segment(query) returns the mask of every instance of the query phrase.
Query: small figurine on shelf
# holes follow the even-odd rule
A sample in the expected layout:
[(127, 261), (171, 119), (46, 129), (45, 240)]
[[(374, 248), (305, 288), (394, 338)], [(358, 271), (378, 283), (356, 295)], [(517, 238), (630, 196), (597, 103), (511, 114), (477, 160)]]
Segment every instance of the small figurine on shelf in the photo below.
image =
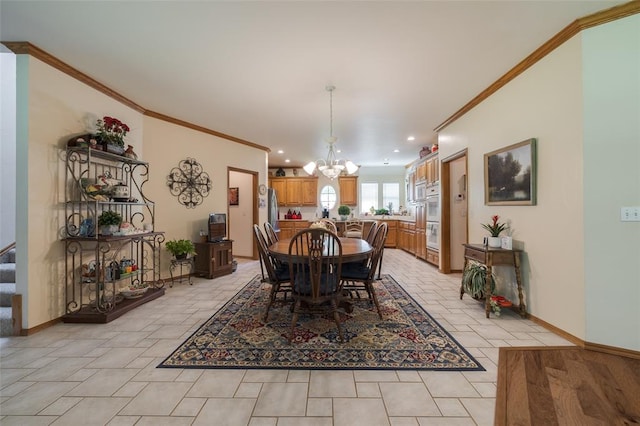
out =
[(133, 147), (132, 145), (128, 145), (128, 147), (126, 151), (125, 149), (124, 156), (130, 159), (137, 160), (138, 158), (137, 154), (133, 151)]

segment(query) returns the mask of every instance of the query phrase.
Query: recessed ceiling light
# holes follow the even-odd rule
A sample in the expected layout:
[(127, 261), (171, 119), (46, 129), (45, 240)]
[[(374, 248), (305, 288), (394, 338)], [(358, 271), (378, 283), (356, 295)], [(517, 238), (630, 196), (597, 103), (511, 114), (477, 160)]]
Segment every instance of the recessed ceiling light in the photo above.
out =
[(409, 141), (411, 141), (415, 140), (415, 137), (414, 136), (410, 136), (406, 139)]
[(282, 154), (285, 152), (282, 150), (278, 150), (277, 152), (278, 154)]
[(290, 159), (285, 159), (285, 163), (290, 163)]
[(340, 149), (336, 149), (336, 153), (341, 153), (341, 150)]
[(400, 152), (400, 150), (398, 149), (394, 149), (393, 152), (396, 153)]

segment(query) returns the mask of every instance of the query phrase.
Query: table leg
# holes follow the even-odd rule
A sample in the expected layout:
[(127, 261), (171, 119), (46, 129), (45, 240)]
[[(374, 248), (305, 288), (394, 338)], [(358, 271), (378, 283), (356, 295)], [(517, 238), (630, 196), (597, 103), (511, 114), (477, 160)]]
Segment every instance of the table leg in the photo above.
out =
[(513, 257), (514, 255), (514, 266), (516, 277), (517, 286), (519, 299), (519, 312), (522, 318), (526, 317), (526, 307), (524, 301), (522, 285), (521, 273), (520, 268), (520, 258), (519, 254), (514, 252)]
[[(461, 279), (460, 292), (460, 299), (462, 300), (464, 292), (464, 287)], [(463, 277), (466, 270), (468, 262), (468, 260), (465, 256), (463, 268)]]
[(491, 295), (492, 297), (491, 288), (491, 284), (492, 270), (491, 263), (490, 260), (486, 266), (487, 268), (487, 273), (485, 279), (485, 308), (486, 318), (490, 318), (491, 306)]

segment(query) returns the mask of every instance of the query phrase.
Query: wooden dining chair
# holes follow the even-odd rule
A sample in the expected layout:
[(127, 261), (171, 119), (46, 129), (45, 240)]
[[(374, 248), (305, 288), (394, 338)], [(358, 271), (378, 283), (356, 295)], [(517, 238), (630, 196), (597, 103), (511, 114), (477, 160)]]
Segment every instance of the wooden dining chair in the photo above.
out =
[(264, 321), (268, 321), (268, 316), (270, 308), (277, 299), (278, 292), (284, 294), (284, 301), (287, 302), (287, 294), (291, 292), (291, 283), (288, 265), (278, 263), (269, 252), (267, 242), (258, 225), (254, 223), (253, 227), (261, 264), (267, 272), (266, 278), (264, 275), (262, 281), (271, 285), (269, 300), (265, 310)]
[(375, 277), (376, 269), (381, 258), (388, 230), (388, 224), (384, 222), (378, 226), (372, 245), (373, 250), (365, 264), (358, 262), (350, 262), (343, 265), (341, 277), (343, 281), (343, 290), (348, 292), (352, 298), (360, 298), (360, 292), (364, 290), (370, 303), (376, 307), (380, 319), (384, 319), (382, 313), (375, 291), (373, 284)]
[(378, 221), (374, 221), (369, 229), (365, 239), (370, 245), (373, 244), (373, 240), (374, 240), (379, 223)]
[(363, 239), (363, 228), (364, 224), (362, 220), (358, 219), (352, 219), (345, 222), (345, 231), (343, 236), (349, 238), (358, 238)]
[(324, 224), (326, 228), (335, 234), (338, 234), (337, 228), (334, 221), (330, 219), (324, 218), (319, 220), (321, 221), (320, 222)]
[(270, 222), (264, 222), (263, 226), (265, 231), (266, 236), (268, 245), (270, 245), (278, 241), (279, 240), (278, 236)]
[(294, 340), (295, 330), (299, 316), (303, 309), (307, 309), (312, 313), (331, 313), (336, 324), (340, 341), (344, 341), (338, 310), (338, 305), (341, 292), (342, 245), (338, 236), (331, 232), (321, 228), (310, 228), (299, 231), (291, 240), (289, 246), (289, 264), (294, 304), (289, 341)]

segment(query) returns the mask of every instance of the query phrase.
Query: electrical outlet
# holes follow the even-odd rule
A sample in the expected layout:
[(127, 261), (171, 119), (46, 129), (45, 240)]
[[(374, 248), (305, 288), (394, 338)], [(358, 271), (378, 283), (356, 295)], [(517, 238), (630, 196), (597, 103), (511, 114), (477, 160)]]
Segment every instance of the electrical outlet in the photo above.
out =
[(621, 207), (621, 221), (640, 221), (640, 206), (633, 206), (631, 207)]

